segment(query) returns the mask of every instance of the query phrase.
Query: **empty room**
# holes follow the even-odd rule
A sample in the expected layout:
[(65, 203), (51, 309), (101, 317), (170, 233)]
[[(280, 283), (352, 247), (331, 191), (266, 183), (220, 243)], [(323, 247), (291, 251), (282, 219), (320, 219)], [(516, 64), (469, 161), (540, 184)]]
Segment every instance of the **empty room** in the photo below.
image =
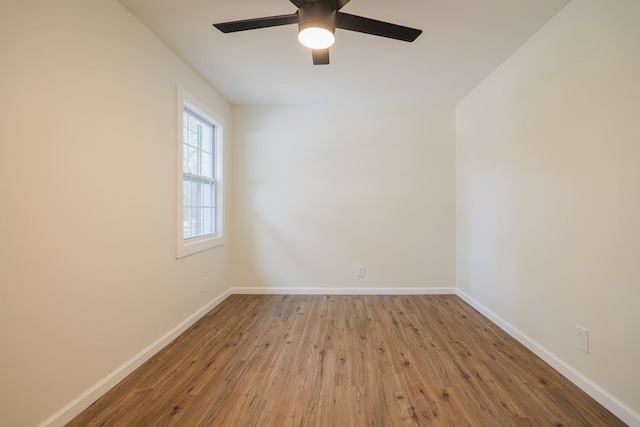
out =
[(1, 427), (107, 426), (640, 426), (640, 225), (640, 2), (636, 0), (246, 0), (1, 0), (0, 7), (0, 371)]

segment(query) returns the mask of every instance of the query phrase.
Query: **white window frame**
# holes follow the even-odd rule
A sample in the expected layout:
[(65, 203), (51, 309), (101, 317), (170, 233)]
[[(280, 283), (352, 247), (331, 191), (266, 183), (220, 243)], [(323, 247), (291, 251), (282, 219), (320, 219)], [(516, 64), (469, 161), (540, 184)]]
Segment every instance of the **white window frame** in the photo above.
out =
[[(223, 121), (205, 105), (179, 86), (177, 90), (178, 106), (176, 157), (177, 175), (177, 204), (177, 220), (176, 229), (177, 249), (176, 258), (180, 258), (224, 244), (223, 211), (223, 176), (222, 172), (223, 162)], [(185, 107), (198, 115), (203, 119), (214, 126), (214, 172), (215, 192), (214, 196), (215, 202), (215, 233), (184, 239), (184, 232), (183, 181), (184, 177), (183, 166), (183, 120)]]

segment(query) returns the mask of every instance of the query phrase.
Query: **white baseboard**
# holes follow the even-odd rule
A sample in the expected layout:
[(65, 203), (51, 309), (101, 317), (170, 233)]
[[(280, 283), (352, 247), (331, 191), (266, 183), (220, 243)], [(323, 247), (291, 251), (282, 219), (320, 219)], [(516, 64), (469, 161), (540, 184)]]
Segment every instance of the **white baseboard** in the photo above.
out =
[(62, 427), (103, 395), (136, 369), (161, 350), (211, 310), (231, 295), (231, 291), (226, 291), (213, 300), (146, 348), (130, 359), (89, 389), (44, 421), (37, 426), (39, 427)]
[(621, 402), (605, 390), (596, 384), (541, 345), (517, 329), (500, 317), (467, 294), (460, 289), (456, 289), (454, 293), (491, 321), (534, 353), (561, 374), (627, 424), (632, 427), (640, 427), (640, 415)]
[(231, 294), (251, 294), (280, 295), (284, 294), (301, 295), (418, 295), (455, 294), (455, 287), (416, 288), (352, 288), (330, 287), (314, 287), (310, 288), (302, 287), (283, 287), (279, 288), (251, 287), (236, 287), (231, 289)]

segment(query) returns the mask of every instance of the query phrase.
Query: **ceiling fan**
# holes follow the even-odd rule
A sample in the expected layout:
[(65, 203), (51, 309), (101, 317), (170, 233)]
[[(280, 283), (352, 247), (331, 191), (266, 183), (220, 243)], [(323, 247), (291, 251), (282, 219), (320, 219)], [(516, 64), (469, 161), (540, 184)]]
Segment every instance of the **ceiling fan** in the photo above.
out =
[(312, 49), (313, 65), (320, 65), (329, 64), (329, 47), (335, 42), (335, 29), (337, 28), (405, 41), (412, 42), (421, 34), (422, 30), (412, 28), (345, 13), (339, 11), (351, 0), (290, 0), (298, 9), (296, 13), (285, 15), (272, 16), (213, 24), (218, 29), (224, 33), (228, 33), (298, 23), (298, 39), (305, 46)]

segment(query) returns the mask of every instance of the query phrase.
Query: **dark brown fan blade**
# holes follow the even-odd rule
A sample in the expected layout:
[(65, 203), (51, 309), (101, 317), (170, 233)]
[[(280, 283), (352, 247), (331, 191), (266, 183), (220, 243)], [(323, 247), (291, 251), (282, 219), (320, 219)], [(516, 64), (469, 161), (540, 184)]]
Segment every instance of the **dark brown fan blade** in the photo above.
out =
[(297, 14), (290, 14), (284, 15), (257, 18), (213, 24), (218, 29), (224, 33), (228, 33), (248, 30), (292, 24), (298, 23), (298, 18)]
[(316, 65), (328, 65), (329, 63), (329, 48), (325, 48), (327, 49), (312, 49), (313, 64)]
[(291, 2), (299, 8), (306, 3), (307, 3), (307, 0), (290, 0)]
[(338, 28), (389, 38), (395, 39), (403, 41), (412, 42), (422, 33), (422, 30), (407, 27), (376, 20), (359, 16), (338, 12), (336, 26)]

